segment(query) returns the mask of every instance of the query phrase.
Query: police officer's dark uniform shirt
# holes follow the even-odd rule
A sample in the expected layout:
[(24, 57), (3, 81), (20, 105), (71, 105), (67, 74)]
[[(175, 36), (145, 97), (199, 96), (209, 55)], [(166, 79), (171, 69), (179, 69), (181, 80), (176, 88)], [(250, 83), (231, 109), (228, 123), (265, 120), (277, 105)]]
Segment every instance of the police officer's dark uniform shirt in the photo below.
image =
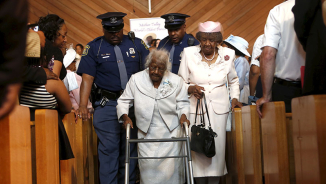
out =
[[(120, 75), (118, 66), (117, 61), (114, 50), (114, 46), (105, 40), (104, 35), (95, 39), (86, 45), (81, 60), (77, 73), (81, 75), (83, 73), (90, 75), (94, 77), (94, 82), (101, 88), (111, 91), (118, 91), (122, 90), (120, 79)], [(123, 36), (122, 42), (118, 45), (121, 50), (125, 64), (128, 77), (128, 79), (134, 74), (140, 71), (139, 66), (139, 55), (133, 43), (128, 36), (124, 35)], [(141, 39), (135, 38), (135, 43), (142, 57), (142, 69), (144, 69), (145, 58), (149, 53), (149, 51), (145, 44)]]
[[(178, 72), (181, 60), (181, 54), (184, 48), (192, 45), (188, 45), (188, 39), (190, 38), (194, 38), (194, 40), (195, 40), (193, 45), (198, 45), (199, 45), (199, 41), (197, 40), (192, 36), (188, 34), (185, 34), (183, 38), (180, 42), (180, 43), (175, 45), (175, 49), (173, 59), (172, 73), (177, 74), (178, 74)], [(170, 52), (171, 48), (172, 48), (173, 44), (171, 40), (169, 40), (169, 36), (168, 36), (161, 40), (159, 44), (158, 49), (163, 48)]]

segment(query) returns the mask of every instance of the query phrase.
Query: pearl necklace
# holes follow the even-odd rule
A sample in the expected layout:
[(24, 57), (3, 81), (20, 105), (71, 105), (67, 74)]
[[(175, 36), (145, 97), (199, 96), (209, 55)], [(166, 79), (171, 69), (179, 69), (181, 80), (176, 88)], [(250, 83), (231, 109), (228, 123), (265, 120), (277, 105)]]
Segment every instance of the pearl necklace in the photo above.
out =
[(215, 50), (214, 48), (214, 53), (212, 58), (210, 59), (206, 58), (205, 54), (203, 53), (204, 58), (208, 61), (212, 61), (214, 59), (215, 55)]

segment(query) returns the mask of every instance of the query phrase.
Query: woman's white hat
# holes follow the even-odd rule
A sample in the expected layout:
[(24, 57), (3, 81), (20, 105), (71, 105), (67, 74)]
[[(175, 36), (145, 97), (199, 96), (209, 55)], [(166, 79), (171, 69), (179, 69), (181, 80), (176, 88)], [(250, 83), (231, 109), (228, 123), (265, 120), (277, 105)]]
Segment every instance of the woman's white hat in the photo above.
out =
[(248, 51), (247, 51), (249, 44), (246, 40), (238, 36), (233, 36), (232, 34), (225, 40), (223, 41), (226, 42), (230, 44), (240, 51), (241, 52), (247, 56), (250, 57), (250, 55)]
[(66, 52), (66, 55), (64, 56), (63, 63), (66, 69), (75, 59), (76, 57), (76, 52), (73, 48), (69, 48)]

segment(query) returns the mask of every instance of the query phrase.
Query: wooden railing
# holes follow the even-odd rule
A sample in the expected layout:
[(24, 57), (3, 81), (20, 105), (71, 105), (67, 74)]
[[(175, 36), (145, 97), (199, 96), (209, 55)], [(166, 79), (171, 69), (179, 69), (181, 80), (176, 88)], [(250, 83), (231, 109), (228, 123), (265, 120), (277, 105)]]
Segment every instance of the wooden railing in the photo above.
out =
[(97, 137), (94, 131), (91, 120), (85, 121), (79, 120), (75, 124), (75, 116), (73, 112), (66, 115), (63, 121), (75, 158), (67, 160), (63, 160), (59, 162), (58, 114), (56, 110), (41, 109), (35, 111), (35, 121), (31, 122), (29, 108), (20, 106), (17, 106), (11, 114), (0, 120), (0, 183), (13, 184), (63, 184), (82, 184), (86, 183), (93, 184), (97, 184), (98, 180), (97, 157)]
[(261, 152), (262, 154), (261, 135), (260, 120), (256, 111), (256, 106), (247, 106), (240, 109), (237, 107), (233, 113), (232, 124), (232, 131), (227, 133), (227, 166), (229, 174), (226, 178), (226, 183), (231, 184), (243, 184), (247, 183), (254, 184), (263, 184), (262, 171), (262, 165)]
[(293, 140), (295, 161), (296, 183), (299, 184), (322, 184), (326, 183), (326, 113), (326, 95), (318, 95), (314, 96), (308, 96), (297, 98), (292, 101), (292, 109), (293, 117), (292, 121), (293, 125)]
[(297, 98), (292, 100), (292, 113), (285, 113), (285, 107), (284, 102), (272, 102), (264, 104), (262, 110), (263, 118), (259, 119), (255, 106), (247, 106), (235, 110), (233, 117), (232, 131), (227, 134), (227, 162), (228, 174), (225, 178), (222, 183), (233, 184), (250, 184), (255, 183), (276, 184), (319, 184), (326, 183), (326, 148), (326, 95), (317, 95)]
[[(326, 183), (326, 128), (326, 95), (316, 95), (297, 98), (292, 100), (292, 113), (285, 113), (284, 102), (272, 102), (264, 104), (262, 110), (264, 118), (259, 119), (255, 106), (247, 106), (235, 109), (233, 114), (232, 131), (227, 133), (226, 161), (229, 174), (220, 182), (230, 184), (305, 184), (322, 184)], [(61, 179), (62, 184), (98, 184), (97, 138), (92, 125), (92, 121), (83, 121), (79, 120), (75, 124), (75, 117), (73, 113), (67, 114), (63, 120), (75, 157), (74, 159), (66, 160), (59, 162), (58, 141), (58, 115), (56, 110), (35, 110), (35, 122), (30, 122), (29, 108), (17, 106), (11, 114), (0, 120), (0, 183), (13, 184), (30, 184), (34, 183), (59, 184)]]
[(31, 170), (32, 166), (31, 159), (31, 145), (30, 122), (30, 116), (29, 109), (25, 107), (17, 106), (11, 114), (7, 116), (0, 120), (0, 184), (32, 184), (32, 174)]

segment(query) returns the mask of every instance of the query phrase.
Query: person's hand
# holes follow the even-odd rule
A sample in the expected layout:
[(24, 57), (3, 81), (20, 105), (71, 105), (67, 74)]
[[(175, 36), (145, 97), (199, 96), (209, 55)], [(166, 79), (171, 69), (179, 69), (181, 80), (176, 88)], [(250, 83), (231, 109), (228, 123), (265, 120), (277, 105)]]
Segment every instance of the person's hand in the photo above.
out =
[(201, 91), (205, 91), (204, 87), (200, 87), (202, 86), (194, 85), (196, 86), (189, 86), (188, 91), (189, 94), (193, 94), (197, 99), (201, 99), (203, 96), (203, 92)]
[(125, 115), (122, 115), (123, 121), (124, 121), (123, 126), (125, 129), (127, 128), (127, 124), (130, 124), (130, 126), (133, 130), (133, 123), (131, 119), (129, 118), (127, 114), (123, 114)]
[(180, 118), (180, 124), (183, 129), (183, 123), (186, 122), (187, 122), (188, 128), (190, 124), (190, 122), (187, 118), (185, 114), (182, 114)]
[(262, 114), (261, 109), (263, 104), (271, 101), (270, 100), (269, 98), (265, 98), (263, 97), (259, 99), (256, 101), (256, 109), (260, 118), (262, 118)]
[(90, 119), (91, 115), (89, 112), (89, 111), (86, 106), (80, 106), (79, 109), (76, 110), (76, 115), (77, 113), (78, 118), (82, 118), (83, 121)]
[(243, 106), (241, 102), (240, 103), (237, 99), (233, 98), (235, 99), (232, 99), (231, 105), (231, 109), (233, 113), (235, 107), (237, 107), (241, 108)]
[(58, 76), (47, 68), (43, 68), (46, 74), (47, 78), (47, 80), (54, 79), (54, 80), (58, 80)]
[(73, 109), (70, 111), (73, 112), (75, 116), (75, 122), (77, 125), (78, 117), (77, 110)]
[(14, 108), (16, 104), (21, 86), (20, 82), (16, 84), (10, 84), (6, 86), (1, 86), (0, 89), (0, 119), (5, 116), (9, 114)]

